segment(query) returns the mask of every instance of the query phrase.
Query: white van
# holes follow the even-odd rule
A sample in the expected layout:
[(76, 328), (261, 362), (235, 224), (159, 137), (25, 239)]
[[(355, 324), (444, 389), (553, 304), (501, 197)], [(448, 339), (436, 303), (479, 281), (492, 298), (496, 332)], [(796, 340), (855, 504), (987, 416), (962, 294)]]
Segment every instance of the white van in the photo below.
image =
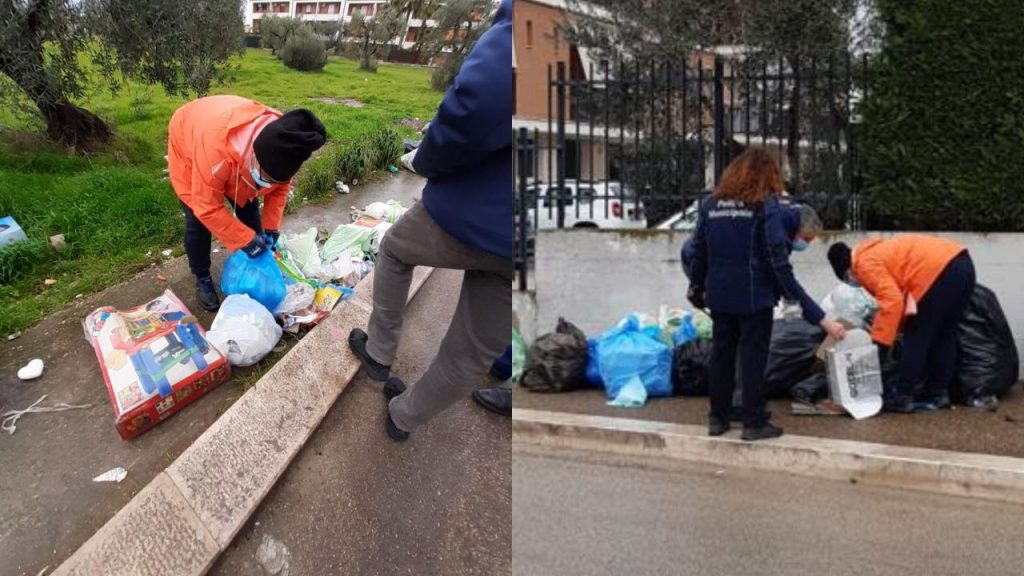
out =
[(558, 227), (558, 206), (560, 201), (564, 209), (564, 228), (637, 229), (647, 228), (647, 223), (642, 202), (630, 191), (617, 182), (581, 182), (573, 180), (566, 180), (562, 192), (558, 194), (558, 183), (533, 183), (528, 189), (528, 198), (536, 199), (535, 207), (529, 209), (530, 222), (536, 222), (536, 229), (552, 229)]

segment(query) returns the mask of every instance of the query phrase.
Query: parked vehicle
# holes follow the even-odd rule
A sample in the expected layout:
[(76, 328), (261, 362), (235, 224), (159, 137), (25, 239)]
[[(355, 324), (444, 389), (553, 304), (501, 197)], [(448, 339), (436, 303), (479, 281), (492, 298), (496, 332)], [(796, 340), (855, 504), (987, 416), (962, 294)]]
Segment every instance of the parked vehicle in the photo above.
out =
[(557, 184), (535, 183), (526, 190), (531, 206), (528, 210), (530, 222), (536, 224), (536, 230), (558, 228), (560, 205), (564, 213), (563, 227), (568, 228), (634, 229), (647, 228), (643, 205), (634, 193), (617, 182), (581, 182), (567, 179), (560, 192)]

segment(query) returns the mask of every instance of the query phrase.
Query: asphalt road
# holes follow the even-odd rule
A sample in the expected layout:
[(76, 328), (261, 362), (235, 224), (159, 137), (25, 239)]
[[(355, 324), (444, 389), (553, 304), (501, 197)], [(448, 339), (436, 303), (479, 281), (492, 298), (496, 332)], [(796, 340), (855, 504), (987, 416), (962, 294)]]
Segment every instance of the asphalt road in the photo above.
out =
[(679, 464), (667, 469), (651, 469), (648, 462), (572, 452), (538, 453), (536, 448), (514, 444), (512, 460), (513, 486), (512, 531), (514, 574), (522, 576), (624, 574), (691, 576), (804, 576), (862, 576), (1019, 575), (1024, 573), (1024, 550), (1020, 535), (1024, 506), (942, 496), (779, 475)]

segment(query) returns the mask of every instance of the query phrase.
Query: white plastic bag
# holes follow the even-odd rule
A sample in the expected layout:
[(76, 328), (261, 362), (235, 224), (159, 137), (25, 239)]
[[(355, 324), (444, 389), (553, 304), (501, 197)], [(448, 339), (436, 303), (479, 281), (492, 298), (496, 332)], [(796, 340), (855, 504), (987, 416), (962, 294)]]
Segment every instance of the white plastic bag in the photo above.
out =
[(832, 290), (822, 301), (822, 308), (826, 315), (837, 320), (842, 320), (857, 328), (867, 327), (867, 320), (878, 310), (877, 301), (863, 288), (855, 287), (842, 283)]
[(846, 338), (826, 351), (827, 373), (833, 402), (839, 404), (857, 420), (872, 417), (881, 411), (883, 403), (882, 397), (883, 387), (880, 361), (877, 346), (872, 342), (869, 334), (863, 330), (855, 329), (847, 332)]
[(269, 311), (260, 303), (243, 294), (235, 294), (227, 297), (223, 302), (206, 336), (209, 342), (228, 358), (231, 365), (238, 366), (250, 366), (258, 362), (273, 350), (282, 335), (282, 331)]
[(367, 215), (371, 217), (393, 223), (406, 213), (407, 209), (399, 202), (390, 199), (387, 203), (379, 202), (375, 202), (368, 205), (363, 211)]
[(303, 283), (296, 283), (287, 286), (287, 291), (284, 299), (278, 307), (275, 313), (279, 315), (286, 314), (290, 314), (308, 307), (313, 303), (316, 291), (310, 285)]

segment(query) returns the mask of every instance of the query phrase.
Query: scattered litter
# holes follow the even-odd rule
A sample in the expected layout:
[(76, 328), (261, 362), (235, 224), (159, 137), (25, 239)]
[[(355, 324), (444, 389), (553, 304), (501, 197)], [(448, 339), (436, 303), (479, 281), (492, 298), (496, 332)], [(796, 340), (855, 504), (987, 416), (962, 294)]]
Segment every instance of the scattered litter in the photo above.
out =
[(719, 477), (724, 476), (725, 472), (724, 470), (716, 470), (714, 474), (715, 474), (716, 477)]
[(211, 345), (198, 321), (172, 291), (166, 289), (162, 295), (143, 305), (124, 311), (109, 307), (98, 308), (83, 321), (84, 331), (96, 354), (114, 411), (116, 428), (122, 439), (132, 438), (153, 427), (230, 377), (230, 368), (225, 358)]
[(75, 299), (81, 299), (83, 296), (84, 295), (80, 293), (75, 296)]
[(44, 364), (43, 360), (37, 358), (32, 360), (18, 371), (17, 375), (20, 380), (25, 381), (33, 380), (40, 377), (44, 370)]
[(359, 182), (359, 180), (357, 179), (353, 179), (352, 185), (354, 186), (358, 186)]
[(216, 248), (211, 252), (215, 254), (220, 252), (221, 250), (218, 248)]
[(814, 404), (810, 404), (802, 402), (793, 402), (791, 405), (791, 411), (793, 415), (804, 416), (842, 416), (846, 415), (846, 411), (840, 406), (829, 400), (823, 400)]
[(15, 410), (6, 412), (1, 415), (5, 418), (0, 425), (0, 429), (12, 435), (16, 432), (16, 423), (23, 415), (33, 413), (45, 413), (60, 412), (70, 410), (91, 408), (93, 404), (79, 405), (71, 405), (64, 403), (59, 403), (49, 407), (39, 406), (48, 396), (44, 394), (34, 403), (24, 410)]
[(49, 566), (45, 566), (40, 572), (38, 572), (36, 576), (44, 576), (47, 571), (49, 570)]
[(4, 246), (11, 243), (27, 240), (27, 236), (11, 215), (9, 216), (0, 217), (0, 247)]
[(22, 333), (19, 331), (17, 331), (11, 334), (10, 334), (6, 337), (7, 341), (12, 341), (17, 339), (21, 337)]
[(158, 280), (162, 282), (166, 282), (167, 281), (167, 277), (162, 274), (158, 274), (157, 277)]
[(400, 159), (400, 164), (405, 168), (411, 172), (416, 173), (416, 172), (413, 166), (413, 162), (416, 154), (416, 148), (404, 154)]
[(152, 257), (153, 252), (152, 250), (148, 250), (145, 256), (148, 257), (146, 258)]
[(392, 165), (388, 165), (387, 169), (390, 173), (395, 174), (396, 174), (400, 171), (399, 170), (396, 166)]
[(256, 559), (266, 573), (272, 576), (288, 576), (289, 572), (289, 565), (291, 558), (291, 554), (284, 544), (265, 533), (256, 554)]
[(401, 203), (390, 199), (388, 202), (375, 202), (368, 205), (362, 212), (366, 215), (372, 218), (385, 221), (392, 224), (395, 222), (408, 211)]
[(127, 471), (122, 467), (117, 467), (106, 472), (92, 479), (92, 481), (99, 483), (107, 482), (120, 483), (127, 475)]
[(49, 241), (52, 247), (58, 252), (63, 251), (66, 247), (66, 242), (65, 238), (63, 234), (59, 234), (50, 236)]
[(172, 256), (174, 250), (170, 249), (166, 249), (161, 252), (161, 253), (164, 257), (168, 257)]
[(52, 278), (48, 278), (44, 280), (44, 285), (51, 286), (51, 285), (55, 285), (57, 282), (57, 280)]
[(340, 180), (336, 182), (336, 188), (340, 194), (350, 194), (350, 187)]
[(844, 408), (858, 421), (878, 414), (882, 408), (882, 394), (883, 388), (881, 366), (877, 346), (873, 344), (870, 335), (860, 328), (848, 331), (846, 338), (827, 351), (827, 370), (832, 400)]

